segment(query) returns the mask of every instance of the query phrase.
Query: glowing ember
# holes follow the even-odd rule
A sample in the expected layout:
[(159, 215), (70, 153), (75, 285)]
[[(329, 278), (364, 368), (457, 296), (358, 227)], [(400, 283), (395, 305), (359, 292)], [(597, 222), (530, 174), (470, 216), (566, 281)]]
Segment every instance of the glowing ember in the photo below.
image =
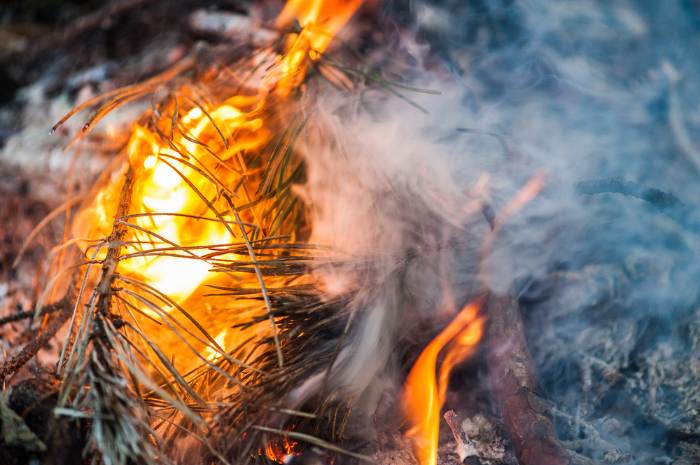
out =
[[(416, 457), (421, 465), (436, 465), (439, 429), (440, 410), (445, 400), (445, 396), (451, 370), (473, 352), (482, 336), (484, 321), (478, 314), (480, 306), (474, 302), (464, 307), (460, 312), (441, 333), (436, 336), (419, 356), (408, 376), (403, 394), (403, 404), (405, 413), (411, 427), (407, 433), (413, 444)], [(438, 358), (442, 350), (447, 349), (437, 372)]]
[(265, 455), (271, 460), (278, 463), (285, 463), (291, 457), (299, 454), (298, 447), (298, 443), (295, 441), (291, 441), (285, 438), (284, 438), (279, 442), (272, 442), (267, 445), (265, 449)]

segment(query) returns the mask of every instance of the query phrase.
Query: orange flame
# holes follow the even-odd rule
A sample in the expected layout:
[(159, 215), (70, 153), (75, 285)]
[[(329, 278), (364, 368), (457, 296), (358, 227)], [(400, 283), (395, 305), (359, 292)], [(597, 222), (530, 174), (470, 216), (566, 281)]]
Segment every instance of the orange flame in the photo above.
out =
[(287, 52), (280, 60), (282, 77), (278, 86), (278, 92), (286, 94), (299, 85), (305, 74), (308, 63), (307, 59), (316, 60), (328, 47), (336, 34), (347, 22), (362, 3), (362, 0), (289, 0), (275, 22), (278, 28), (289, 27), (295, 17), (303, 29), (297, 34), (292, 34), (288, 37)]
[[(433, 339), (420, 355), (409, 373), (403, 394), (403, 405), (406, 416), (412, 426), (406, 434), (412, 441), (415, 454), (421, 465), (436, 465), (439, 430), (440, 409), (444, 403), (450, 374), (454, 366), (473, 353), (483, 333), (484, 319), (478, 315), (480, 306), (473, 302), (463, 308), (444, 330)], [(446, 346), (447, 350), (442, 360), (439, 370), (436, 370), (440, 353)]]
[[(256, 263), (252, 250), (233, 253), (225, 250), (233, 245), (248, 243), (251, 235), (268, 240), (258, 226), (262, 215), (277, 206), (254, 197), (262, 182), (259, 153), (279, 128), (281, 116), (273, 111), (271, 102), (280, 103), (303, 81), (309, 62), (319, 59), (334, 37), (361, 4), (361, 0), (300, 1), (290, 0), (278, 17), (277, 26), (287, 28), (296, 17), (303, 29), (288, 35), (284, 50), (264, 72), (257, 89), (252, 94), (199, 98), (202, 93), (193, 86), (185, 85), (150, 118), (149, 124), (135, 125), (125, 151), (134, 178), (129, 215), (115, 219), (121, 183), (117, 177), (98, 192), (92, 204), (82, 210), (73, 225), (73, 236), (90, 240), (108, 237), (115, 220), (124, 223), (128, 229), (117, 272), (132, 284), (144, 285), (168, 297), (169, 303), (160, 308), (130, 295), (123, 302), (136, 321), (160, 347), (165, 346), (181, 371), (189, 371), (204, 359), (215, 360), (225, 348), (252, 336), (238, 334), (231, 329), (232, 321), (220, 321), (210, 303), (202, 300), (208, 285), (231, 286), (261, 288), (274, 284), (285, 285), (285, 278), (257, 275), (233, 271), (219, 274), (211, 270), (232, 262)], [(197, 348), (199, 357), (183, 347), (178, 340), (148, 321), (176, 317), (168, 315), (187, 301), (197, 320), (216, 341)], [(251, 310), (250, 303), (227, 302), (228, 316)], [(250, 206), (239, 213), (219, 195), (228, 188), (237, 203)], [(258, 325), (254, 330), (268, 336), (270, 330)], [(295, 230), (285, 230), (280, 232), (294, 240)], [(272, 50), (266, 50), (255, 58), (268, 58)], [(259, 166), (250, 169), (255, 161)]]
[[(405, 435), (411, 439), (416, 457), (421, 465), (436, 465), (438, 444), (440, 409), (444, 403), (451, 371), (460, 362), (473, 353), (482, 336), (485, 318), (478, 316), (480, 305), (473, 301), (465, 307), (438, 336), (434, 338), (421, 354), (410, 371), (403, 392), (403, 405), (407, 419), (412, 426)], [(495, 236), (507, 220), (535, 198), (543, 188), (546, 177), (542, 172), (531, 178), (504, 207), (494, 221), (493, 231), (485, 237), (481, 250), (482, 270), (488, 280), (488, 266), (484, 261), (490, 253)], [(443, 358), (436, 377), (436, 370), (439, 354), (447, 345), (447, 351)]]

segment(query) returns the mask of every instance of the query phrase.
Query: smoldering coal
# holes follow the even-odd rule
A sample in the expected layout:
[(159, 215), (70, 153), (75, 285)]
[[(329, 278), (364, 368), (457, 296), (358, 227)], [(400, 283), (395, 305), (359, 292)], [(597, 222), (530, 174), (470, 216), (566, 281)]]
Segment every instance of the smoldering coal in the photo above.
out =
[[(578, 450), (596, 459), (618, 452), (629, 464), (653, 458), (679, 458), (680, 435), (700, 428), (697, 399), (686, 388), (699, 379), (672, 359), (689, 360), (700, 345), (697, 335), (678, 326), (692, 320), (698, 300), (698, 231), (692, 222), (678, 221), (684, 214), (660, 212), (657, 204), (620, 192), (582, 192), (576, 187), (593, 179), (618, 179), (671, 194), (689, 212), (700, 195), (699, 81), (700, 5), (685, 0), (653, 1), (449, 0), (384, 4), (383, 11), (399, 25), (395, 46), (417, 62), (410, 85), (440, 91), (439, 95), (408, 91), (407, 96), (426, 113), (402, 100), (368, 91), (358, 102), (329, 89), (320, 98), (314, 115), (337, 136), (331, 143), (308, 130), (305, 155), (310, 177), (300, 191), (312, 213), (314, 242), (329, 245), (363, 267), (317, 267), (330, 293), (356, 289), (357, 325), (335, 368), (338, 387), (357, 394), (369, 390), (376, 380), (389, 378), (400, 340), (431, 321), (438, 325), (452, 309), (485, 283), (479, 280), (479, 246), (489, 227), (475, 202), (499, 211), (530, 177), (544, 173), (548, 182), (538, 198), (511, 219), (499, 235), (489, 262), (493, 273), (486, 285), (499, 291), (510, 290), (520, 294), (531, 333), (531, 343), (553, 402), (560, 406), (560, 434)], [(607, 436), (603, 444), (593, 438)]]

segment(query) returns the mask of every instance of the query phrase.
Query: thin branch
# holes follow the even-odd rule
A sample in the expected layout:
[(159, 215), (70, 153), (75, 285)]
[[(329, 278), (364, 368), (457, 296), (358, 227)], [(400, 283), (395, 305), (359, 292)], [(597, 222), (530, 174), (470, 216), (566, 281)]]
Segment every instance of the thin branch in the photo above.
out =
[[(5, 361), (0, 370), (0, 385), (3, 385), (6, 378), (15, 374), (21, 368), (32, 358), (36, 355), (39, 350), (54, 336), (67, 320), (69, 315), (68, 309), (71, 307), (67, 297), (65, 297), (60, 300), (43, 308), (42, 314), (60, 311), (50, 322), (46, 328), (36, 337), (26, 344), (21, 351), (9, 360)], [(32, 316), (35, 313), (31, 312)]]
[(28, 311), (22, 311), (8, 316), (0, 319), (0, 326), (10, 323), (41, 316), (55, 312), (64, 309), (63, 299), (58, 301), (40, 308), (38, 312), (34, 310)]

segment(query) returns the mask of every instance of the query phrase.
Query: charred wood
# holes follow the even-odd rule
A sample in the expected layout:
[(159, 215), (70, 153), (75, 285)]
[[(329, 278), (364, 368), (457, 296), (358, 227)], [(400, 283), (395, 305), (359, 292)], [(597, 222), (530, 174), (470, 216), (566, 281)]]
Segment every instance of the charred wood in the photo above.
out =
[(557, 438), (552, 421), (547, 415), (545, 405), (538, 392), (534, 366), (524, 334), (523, 324), (517, 303), (511, 296), (491, 295), (487, 303), (489, 318), (486, 354), (489, 371), (489, 383), (493, 398), (500, 412), (520, 465), (569, 465), (574, 463), (570, 454)]

